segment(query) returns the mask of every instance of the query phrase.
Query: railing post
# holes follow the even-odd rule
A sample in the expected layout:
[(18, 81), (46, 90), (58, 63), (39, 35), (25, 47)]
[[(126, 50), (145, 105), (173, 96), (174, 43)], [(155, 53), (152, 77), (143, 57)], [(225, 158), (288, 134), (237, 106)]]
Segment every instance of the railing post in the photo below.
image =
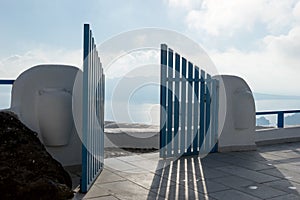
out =
[(284, 112), (278, 112), (277, 124), (278, 128), (283, 128), (284, 126)]

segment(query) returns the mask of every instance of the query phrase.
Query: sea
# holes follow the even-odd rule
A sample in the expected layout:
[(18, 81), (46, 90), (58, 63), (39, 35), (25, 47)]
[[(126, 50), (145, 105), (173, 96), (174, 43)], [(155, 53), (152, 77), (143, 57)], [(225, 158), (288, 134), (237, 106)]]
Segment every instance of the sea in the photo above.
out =
[[(159, 97), (156, 98), (152, 98), (152, 100), (147, 102), (140, 99), (137, 101), (132, 100), (124, 103), (127, 105), (126, 112), (128, 112), (124, 115), (121, 115), (119, 111), (115, 109), (112, 109), (113, 105), (111, 103), (109, 98), (105, 104), (105, 119), (109, 121), (116, 121), (130, 123), (139, 123), (159, 125), (160, 106), (159, 105)], [(263, 94), (254, 92), (254, 96), (255, 102), (256, 112), (261, 111), (273, 111), (296, 110), (300, 109), (300, 97), (296, 96), (290, 96)], [(6, 109), (10, 107), (11, 95), (11, 90), (12, 86), (8, 85), (0, 85), (0, 109)], [(277, 121), (277, 115), (267, 115), (262, 117), (264, 117), (270, 121), (270, 125), (276, 125)], [(146, 94), (142, 92), (140, 96), (144, 96)], [(288, 116), (294, 114), (286, 114), (285, 117)], [(257, 116), (258, 118), (263, 116)], [(136, 95), (137, 97), (140, 95)]]

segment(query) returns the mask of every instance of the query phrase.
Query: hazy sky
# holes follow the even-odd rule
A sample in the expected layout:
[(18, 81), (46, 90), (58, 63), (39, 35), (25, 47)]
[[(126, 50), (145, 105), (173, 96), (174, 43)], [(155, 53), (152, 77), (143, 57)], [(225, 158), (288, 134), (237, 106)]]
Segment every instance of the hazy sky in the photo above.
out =
[(147, 27), (156, 27), (174, 30), (186, 35), (200, 44), (208, 53), (217, 67), (220, 73), (238, 75), (244, 78), (255, 92), (278, 94), (300, 95), (299, 85), (300, 81), (300, 1), (296, 0), (166, 0), (142, 1), (138, 0), (120, 1), (96, 0), (77, 1), (65, 0), (28, 0), (24, 1), (18, 0), (0, 0), (0, 22), (1, 26), (0, 49), (0, 78), (15, 78), (24, 70), (34, 65), (42, 63), (61, 63), (77, 65), (81, 65), (82, 31), (83, 23), (91, 23), (98, 44), (121, 32)]

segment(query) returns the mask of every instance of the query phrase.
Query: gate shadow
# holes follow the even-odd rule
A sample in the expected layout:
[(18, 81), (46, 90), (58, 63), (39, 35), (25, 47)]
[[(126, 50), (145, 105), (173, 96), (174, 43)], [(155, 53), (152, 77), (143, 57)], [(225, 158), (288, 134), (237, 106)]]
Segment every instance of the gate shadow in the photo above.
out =
[[(156, 194), (156, 199), (209, 199), (209, 197), (197, 191), (206, 191), (207, 186), (205, 182), (203, 169), (201, 165), (200, 158), (195, 156), (190, 156), (188, 157), (182, 157), (176, 160), (167, 159), (163, 160), (159, 160), (158, 167), (159, 169), (156, 170), (151, 186), (150, 191)], [(152, 193), (148, 198), (149, 200), (154, 198)]]
[[(159, 160), (151, 186), (148, 200), (157, 199), (203, 199), (207, 200), (212, 199), (226, 199), (225, 195), (244, 195), (250, 197), (266, 198), (273, 197), (290, 197), (299, 198), (300, 184), (300, 172), (293, 171), (293, 166), (296, 162), (300, 162), (300, 154), (298, 158), (290, 158), (278, 157), (278, 159), (272, 159), (264, 155), (272, 155), (268, 153), (271, 149), (266, 148), (266, 151), (239, 152), (225, 153), (218, 153), (210, 154), (203, 159), (197, 156), (181, 157), (176, 160), (169, 159)], [(281, 164), (288, 164), (292, 168), (285, 170), (278, 166)], [(295, 153), (299, 153), (299, 146), (295, 149), (289, 149)], [(293, 174), (293, 179), (291, 180), (288, 173)], [(240, 182), (235, 180), (240, 180), (245, 181), (239, 186)], [(234, 169), (241, 170), (235, 174)], [(251, 173), (257, 177), (251, 177)], [(227, 182), (218, 181), (221, 179)], [(231, 183), (227, 180), (232, 180)], [(264, 181), (260, 179), (267, 179)]]

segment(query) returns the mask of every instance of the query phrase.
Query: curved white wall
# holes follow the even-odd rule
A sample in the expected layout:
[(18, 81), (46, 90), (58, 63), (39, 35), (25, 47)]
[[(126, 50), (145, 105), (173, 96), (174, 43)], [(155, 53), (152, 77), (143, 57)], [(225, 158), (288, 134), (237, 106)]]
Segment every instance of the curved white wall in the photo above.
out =
[[(70, 135), (62, 145), (65, 146), (58, 146), (59, 144), (55, 141), (43, 141), (40, 125), (42, 124), (46, 127), (57, 126), (56, 119), (53, 120), (49, 114), (49, 119), (43, 119), (43, 121), (39, 120), (39, 116), (42, 113), (54, 113), (51, 111), (62, 112), (62, 115), (66, 116), (71, 116), (71, 123), (73, 123), (72, 112), (72, 97), (61, 93), (61, 101), (56, 101), (55, 95), (58, 95), (59, 92), (53, 93), (55, 100), (42, 104), (41, 93), (42, 91), (53, 90), (64, 90), (72, 94), (75, 78), (79, 69), (75, 67), (66, 65), (38, 65), (22, 73), (16, 80), (13, 85), (12, 91), (11, 106), (10, 110), (17, 114), (21, 121), (32, 130), (38, 133), (38, 136), (43, 143), (51, 143), (53, 147), (47, 145), (46, 148), (51, 155), (64, 165), (73, 165), (81, 163), (81, 142), (76, 130), (72, 124), (66, 124), (66, 127), (71, 127), (69, 130), (71, 131)], [(70, 117), (66, 122), (70, 123)], [(46, 94), (50, 96), (50, 93)], [(64, 112), (68, 112), (68, 115)]]
[(220, 135), (219, 140), (219, 151), (233, 151), (252, 150), (256, 149), (255, 138), (255, 105), (253, 96), (250, 88), (245, 81), (241, 78), (236, 76), (226, 75), (212, 77), (220, 80), (220, 93), (219, 106), (220, 110), (219, 115), (219, 119), (225, 119), (223, 127), (220, 127), (219, 132)]

